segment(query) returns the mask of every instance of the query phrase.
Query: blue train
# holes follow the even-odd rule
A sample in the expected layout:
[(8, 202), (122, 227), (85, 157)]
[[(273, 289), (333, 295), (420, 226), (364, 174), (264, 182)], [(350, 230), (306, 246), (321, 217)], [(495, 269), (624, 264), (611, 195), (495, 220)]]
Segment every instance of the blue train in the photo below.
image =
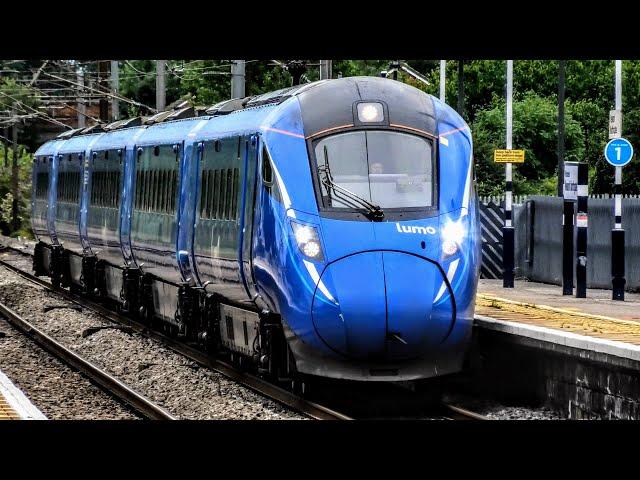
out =
[(264, 375), (290, 379), (308, 375), (366, 381), (414, 380), (459, 372), (470, 339), (480, 261), (480, 241), (473, 173), (472, 140), (468, 126), (449, 106), (415, 88), (393, 80), (373, 77), (356, 77), (320, 81), (249, 98), (221, 102), (197, 117), (179, 110), (65, 134), (40, 146), (33, 164), (32, 226), (38, 241), (34, 257), (35, 274), (52, 276), (52, 283), (114, 303), (120, 310), (212, 351), (223, 352), (258, 368)]

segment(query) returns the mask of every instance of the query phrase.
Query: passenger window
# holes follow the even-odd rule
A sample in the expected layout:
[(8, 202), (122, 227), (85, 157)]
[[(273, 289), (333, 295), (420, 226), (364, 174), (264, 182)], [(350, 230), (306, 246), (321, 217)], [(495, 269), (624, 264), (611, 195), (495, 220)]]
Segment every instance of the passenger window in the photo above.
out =
[(177, 188), (177, 173), (174, 169), (171, 172), (170, 191), (171, 195), (170, 202), (170, 210), (171, 212), (175, 212), (176, 206), (176, 202), (175, 200)]
[(233, 193), (232, 200), (233, 204), (232, 211), (232, 219), (237, 221), (238, 217), (238, 206), (239, 184), (239, 168), (234, 168), (233, 171)]
[(215, 187), (213, 202), (212, 214), (212, 218), (220, 218), (220, 205), (221, 201), (220, 197), (221, 189), (221, 179), (220, 170), (215, 170), (214, 173), (214, 189)]
[(119, 207), (121, 195), (120, 181), (121, 179), (121, 173), (122, 172), (118, 171), (116, 177), (116, 198), (115, 207)]
[(226, 219), (231, 221), (232, 217), (233, 195), (234, 194), (233, 189), (233, 169), (227, 169), (227, 175), (226, 179), (227, 187), (227, 193), (228, 191), (227, 198)]

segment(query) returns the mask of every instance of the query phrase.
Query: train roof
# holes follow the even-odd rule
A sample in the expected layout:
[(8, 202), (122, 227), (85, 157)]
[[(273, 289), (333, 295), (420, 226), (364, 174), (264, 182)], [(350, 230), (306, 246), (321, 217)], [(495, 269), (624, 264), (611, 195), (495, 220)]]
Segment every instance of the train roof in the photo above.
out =
[(390, 123), (420, 130), (432, 135), (437, 135), (435, 112), (432, 97), (418, 89), (400, 82), (378, 77), (347, 77), (342, 79), (324, 80), (287, 88), (252, 97), (228, 100), (214, 105), (203, 111), (204, 115), (196, 116), (199, 112), (184, 102), (176, 102), (173, 109), (156, 114), (152, 117), (121, 120), (98, 128), (101, 133), (95, 133), (96, 127), (65, 132), (58, 137), (44, 144), (36, 151), (36, 155), (49, 155), (58, 152), (84, 151), (89, 146), (96, 150), (114, 148), (134, 143), (138, 145), (163, 144), (182, 141), (189, 136), (193, 141), (256, 131), (270, 122), (270, 115), (282, 104), (295, 97), (299, 100), (303, 121), (305, 137), (354, 123), (353, 105), (359, 101), (381, 101), (386, 104)]

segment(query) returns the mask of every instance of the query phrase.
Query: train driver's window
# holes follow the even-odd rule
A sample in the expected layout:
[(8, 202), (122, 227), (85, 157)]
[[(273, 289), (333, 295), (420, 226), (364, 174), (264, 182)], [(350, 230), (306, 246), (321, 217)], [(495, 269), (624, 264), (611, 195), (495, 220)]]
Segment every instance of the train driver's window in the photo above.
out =
[(275, 200), (281, 201), (281, 196), (278, 184), (275, 178), (275, 174), (273, 162), (266, 147), (267, 146), (263, 146), (262, 155), (262, 180), (266, 190)]
[(270, 158), (266, 147), (263, 147), (262, 164), (262, 180), (265, 186), (269, 190), (273, 185), (274, 179), (273, 175), (273, 171)]

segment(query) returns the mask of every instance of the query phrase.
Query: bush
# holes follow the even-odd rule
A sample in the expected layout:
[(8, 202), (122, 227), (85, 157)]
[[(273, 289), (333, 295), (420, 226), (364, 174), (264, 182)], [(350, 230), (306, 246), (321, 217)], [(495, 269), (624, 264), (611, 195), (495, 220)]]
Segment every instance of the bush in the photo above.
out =
[[(540, 189), (548, 192), (557, 174), (557, 105), (554, 98), (547, 98), (528, 93), (521, 99), (513, 102), (513, 148), (525, 150), (525, 163), (514, 165), (514, 194), (541, 193)], [(472, 125), (479, 194), (486, 195), (504, 192), (504, 165), (493, 163), (493, 150), (505, 148), (505, 140), (506, 124), (504, 99), (495, 98), (491, 107), (478, 112)], [(568, 111), (565, 116), (565, 147), (567, 156), (574, 155), (581, 159), (584, 155), (584, 137), (581, 125)]]

